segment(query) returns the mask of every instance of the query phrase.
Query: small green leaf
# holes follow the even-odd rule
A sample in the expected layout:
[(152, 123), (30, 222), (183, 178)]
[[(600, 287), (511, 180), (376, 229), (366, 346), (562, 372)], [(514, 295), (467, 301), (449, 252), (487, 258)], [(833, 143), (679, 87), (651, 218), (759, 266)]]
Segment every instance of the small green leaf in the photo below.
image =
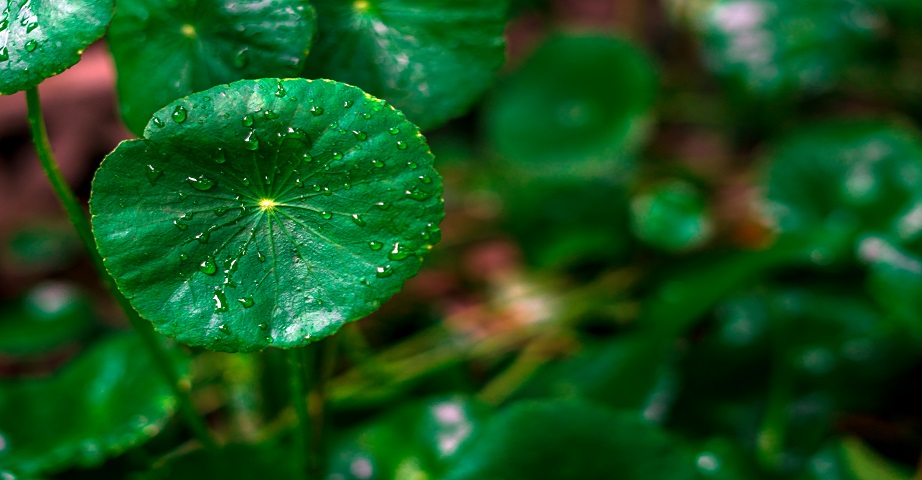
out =
[[(174, 411), (175, 401), (170, 387), (157, 375), (150, 373), (157, 370), (138, 337), (127, 334), (110, 337), (95, 345), (51, 378), (39, 380), (8, 381), (0, 385), (0, 446), (0, 465), (24, 476), (60, 470), (70, 466), (88, 467), (101, 464), (106, 457), (116, 455), (156, 435)], [(189, 364), (177, 355), (173, 364), (181, 365), (186, 376)]]
[(636, 414), (611, 411), (590, 404), (577, 402), (518, 403), (494, 417), (461, 453), (461, 459), (452, 471), (445, 476), (445, 480), (501, 479), (508, 480), (529, 479), (559, 480), (616, 478), (620, 480), (683, 480), (696, 478), (694, 458), (680, 443), (653, 425), (646, 423)]
[(713, 228), (706, 200), (695, 187), (685, 182), (674, 180), (659, 185), (631, 200), (632, 228), (635, 234), (645, 242), (668, 251), (681, 251), (700, 246), (710, 238)]
[(491, 84), (495, 73), (503, 65), (506, 0), (443, 0), (436, 2), (425, 0), (314, 0), (319, 16), (319, 35), (308, 65), (310, 76), (328, 78), (355, 85), (390, 102), (405, 113), (409, 119), (424, 129), (430, 129), (464, 113)]
[(598, 36), (568, 36), (558, 35), (546, 41), (520, 69), (502, 83), (494, 93), (485, 113), (488, 136), (499, 153), (513, 164), (521, 174), (529, 176), (558, 177), (562, 175), (622, 180), (633, 171), (633, 157), (648, 137), (651, 112), (657, 91), (657, 74), (652, 62), (642, 50), (627, 41)]
[(117, 85), (122, 115), (128, 127), (136, 133), (142, 132), (152, 114), (173, 100), (221, 84), (247, 78), (278, 77), (296, 77), (300, 72), (314, 37), (317, 17), (313, 8), (306, 0), (271, 0), (263, 2), (162, 0), (119, 0), (117, 12), (112, 21), (108, 36), (118, 75)]
[(859, 60), (886, 23), (881, 16), (864, 2), (835, 0), (797, 1), (755, 0), (703, 0), (691, 8), (689, 21), (700, 36), (705, 63), (715, 73), (726, 80), (734, 91), (767, 99), (792, 96), (801, 92), (818, 92), (831, 88), (846, 68)]
[(114, 0), (56, 0), (52, 1), (26, 0), (0, 0), (0, 90), (0, 94), (5, 95), (32, 88), (51, 76), (57, 75), (78, 62), (83, 51), (105, 33), (106, 27), (112, 18), (114, 7)]
[(146, 480), (200, 480), (204, 478), (249, 479), (274, 480), (287, 480), (305, 477), (302, 472), (298, 472), (297, 467), (288, 449), (269, 443), (263, 443), (258, 445), (235, 444), (227, 445), (216, 451), (199, 450), (172, 458), (139, 478)]
[(825, 231), (828, 237), (834, 233), (858, 240), (858, 234), (878, 233), (908, 240), (922, 236), (922, 222), (917, 219), (922, 209), (915, 200), (918, 180), (922, 178), (922, 144), (915, 132), (880, 121), (840, 121), (806, 127), (776, 143), (768, 159), (766, 179), (767, 212), (783, 235), (794, 235)]
[(46, 353), (69, 342), (78, 342), (93, 326), (94, 315), (89, 298), (78, 289), (69, 284), (58, 282), (45, 282), (34, 287), (18, 302), (0, 311), (0, 354), (15, 355), (30, 355)]
[(134, 307), (160, 331), (185, 343), (222, 351), (255, 351), (271, 346), (285, 348), (301, 346), (336, 332), (345, 323), (368, 315), (400, 289), (403, 282), (418, 272), (423, 255), (441, 238), (438, 224), (444, 214), (441, 181), (424, 138), (399, 112), (354, 87), (330, 81), (260, 79), (216, 87), (175, 102), (158, 112), (145, 131), (145, 138), (123, 143), (105, 159), (95, 178), (90, 202), (96, 238), (106, 265)]
[(406, 406), (350, 433), (334, 447), (328, 461), (330, 468), (326, 478), (335, 478), (343, 480), (386, 479), (398, 480), (416, 478), (441, 478), (447, 466), (454, 462), (464, 460), (457, 455), (470, 438), (478, 432), (486, 415), (486, 407), (470, 400), (458, 397), (428, 401)]

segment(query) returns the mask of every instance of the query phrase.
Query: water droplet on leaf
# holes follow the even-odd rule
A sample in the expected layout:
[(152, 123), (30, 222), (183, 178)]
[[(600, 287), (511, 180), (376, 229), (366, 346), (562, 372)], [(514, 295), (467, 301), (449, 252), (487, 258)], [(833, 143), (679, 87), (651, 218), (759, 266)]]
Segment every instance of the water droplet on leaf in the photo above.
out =
[(183, 106), (179, 105), (174, 110), (171, 115), (172, 119), (177, 123), (181, 123), (185, 121), (187, 117), (187, 110)]
[(211, 189), (215, 185), (214, 181), (208, 178), (203, 175), (196, 177), (188, 177), (187, 180), (192, 186), (194, 188), (200, 191), (206, 191)]
[(217, 271), (217, 266), (213, 258), (209, 256), (198, 266), (199, 270), (203, 273), (210, 275), (214, 275)]

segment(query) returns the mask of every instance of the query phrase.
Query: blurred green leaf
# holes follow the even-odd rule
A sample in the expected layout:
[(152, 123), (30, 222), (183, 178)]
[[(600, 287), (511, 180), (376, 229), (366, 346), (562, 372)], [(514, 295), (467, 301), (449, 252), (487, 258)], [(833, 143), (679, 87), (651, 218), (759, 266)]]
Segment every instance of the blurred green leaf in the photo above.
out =
[(423, 0), (391, 0), (382, 2), (371, 0), (314, 0), (319, 18), (319, 35), (308, 65), (308, 73), (315, 78), (328, 78), (354, 85), (390, 102), (424, 130), (430, 129), (466, 112), (474, 101), (490, 87), (496, 71), (503, 65), (505, 14), (508, 4), (507, 0), (442, 0), (438, 2)]
[(694, 458), (685, 447), (659, 428), (643, 421), (638, 414), (612, 411), (588, 403), (560, 401), (536, 403), (517, 403), (493, 417), (480, 434), (475, 437), (461, 454), (463, 459), (443, 478), (447, 480), (486, 479), (533, 479), (558, 480), (616, 478), (626, 480), (656, 479), (673, 480), (696, 478)]
[[(0, 383), (0, 465), (18, 474), (29, 475), (60, 470), (72, 466), (88, 467), (99, 465), (108, 457), (116, 455), (155, 436), (163, 427), (174, 411), (175, 403), (171, 388), (156, 373), (156, 367), (137, 336), (125, 334), (111, 336), (90, 348), (52, 377), (47, 379), (8, 381)], [(182, 368), (184, 376), (188, 375), (188, 362), (177, 353), (174, 357), (175, 365)]]
[(658, 87), (657, 73), (652, 61), (640, 48), (624, 40), (600, 36), (555, 35), (545, 41), (523, 65), (497, 87), (485, 109), (486, 134), (498, 153), (517, 176), (552, 178), (563, 177), (600, 178), (623, 182), (632, 175), (634, 156), (647, 140)]
[(634, 234), (644, 242), (667, 251), (684, 251), (701, 245), (710, 239), (713, 231), (713, 226), (708, 210), (707, 201), (695, 187), (683, 181), (674, 180), (662, 183), (633, 198), (631, 202), (631, 224)]
[(399, 480), (421, 478), (441, 478), (447, 467), (456, 462), (465, 461), (458, 453), (479, 430), (487, 414), (487, 408), (483, 405), (461, 397), (449, 397), (404, 406), (348, 434), (333, 446), (328, 462), (330, 467), (327, 477), (342, 480)]
[(93, 328), (95, 316), (90, 299), (79, 289), (71, 284), (49, 281), (35, 286), (21, 299), (0, 309), (0, 354), (13, 355), (31, 355), (47, 353), (65, 344), (78, 342)]
[(199, 450), (170, 458), (147, 473), (136, 476), (137, 480), (199, 480), (207, 478), (279, 480), (290, 480), (304, 477), (303, 472), (298, 472), (289, 449), (269, 442), (265, 442), (257, 445), (232, 444), (226, 445), (215, 451)]
[(272, 0), (256, 2), (243, 2), (228, 0), (202, 1), (170, 0), (119, 0), (117, 12), (112, 21), (108, 37), (118, 75), (117, 86), (122, 116), (129, 128), (137, 134), (141, 134), (155, 112), (176, 99), (222, 84), (249, 78), (282, 77), (298, 77), (315, 35), (316, 15), (308, 0)]
[(36, 222), (24, 225), (13, 232), (7, 237), (3, 252), (4, 260), (16, 271), (43, 272), (60, 270), (66, 267), (83, 252), (82, 246), (71, 225), (63, 222)]

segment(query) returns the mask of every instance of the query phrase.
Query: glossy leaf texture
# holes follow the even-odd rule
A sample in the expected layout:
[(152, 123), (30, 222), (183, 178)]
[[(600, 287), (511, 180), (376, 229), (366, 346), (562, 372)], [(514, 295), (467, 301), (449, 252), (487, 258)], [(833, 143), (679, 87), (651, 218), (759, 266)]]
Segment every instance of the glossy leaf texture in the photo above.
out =
[(137, 311), (163, 333), (187, 344), (222, 351), (256, 351), (271, 345), (282, 348), (302, 346), (336, 332), (344, 323), (367, 316), (401, 288), (404, 281), (418, 272), (424, 254), (440, 239), (439, 223), (444, 214), (441, 179), (433, 167), (433, 158), (423, 136), (400, 112), (354, 87), (330, 81), (260, 79), (216, 87), (173, 103), (157, 113), (141, 139), (123, 143), (105, 159), (94, 180), (90, 203), (95, 235), (107, 268)]
[(506, 0), (444, 0), (437, 2), (426, 0), (315, 0), (319, 21), (318, 39), (308, 63), (308, 75), (314, 78), (329, 78), (354, 85), (390, 102), (424, 130), (435, 127), (466, 112), (492, 83), (496, 71), (503, 65)]
[(734, 91), (767, 99), (788, 97), (801, 92), (818, 92), (831, 88), (847, 68), (861, 59), (877, 36), (882, 33), (885, 22), (879, 13), (862, 0), (819, 0), (807, 2), (766, 0), (705, 0), (690, 8), (689, 22), (700, 37), (702, 54), (709, 69), (727, 81)]
[(216, 451), (198, 450), (172, 458), (148, 472), (138, 476), (140, 480), (199, 480), (203, 478), (258, 478), (262, 480), (286, 480), (303, 477), (303, 473), (299, 472), (290, 452), (284, 447), (268, 442), (257, 445), (237, 444), (226, 445)]
[(334, 446), (328, 460), (329, 470), (326, 478), (335, 478), (341, 480), (399, 480), (409, 478), (441, 478), (448, 466), (465, 459), (457, 454), (480, 429), (487, 415), (487, 407), (476, 402), (462, 397), (449, 397), (407, 405), (347, 434)]
[(80, 341), (94, 326), (94, 313), (88, 296), (75, 286), (61, 282), (48, 281), (38, 285), (28, 291), (23, 297), (0, 308), (0, 355), (15, 355), (19, 356), (38, 355), (49, 352), (66, 344)]
[(104, 35), (106, 28), (113, 16), (114, 0), (0, 0), (0, 81), (0, 94), (6, 95), (34, 87), (47, 78), (59, 74), (79, 61), (82, 53), (89, 45)]
[[(175, 401), (170, 388), (155, 372), (156, 368), (139, 338), (131, 334), (112, 335), (94, 345), (52, 377), (40, 380), (5, 381), (0, 387), (0, 458), (0, 466), (19, 475), (34, 475), (75, 466), (87, 467), (101, 464), (105, 458), (118, 454), (155, 436), (163, 427), (174, 411)], [(177, 354), (173, 361), (187, 376), (189, 363)]]
[(655, 426), (647, 423), (634, 413), (617, 412), (582, 402), (553, 401), (515, 404), (494, 417), (461, 453), (463, 460), (445, 476), (445, 480), (494, 479), (514, 480), (539, 478), (549, 480), (558, 480), (616, 478), (626, 480), (642, 479), (689, 480), (696, 478), (693, 457), (683, 445)]
[(699, 190), (689, 183), (677, 180), (664, 182), (633, 198), (631, 204), (631, 223), (634, 234), (644, 242), (667, 251), (684, 251), (700, 246), (709, 240), (713, 232), (713, 226), (708, 209), (707, 201)]
[(178, 98), (218, 85), (238, 80), (271, 77), (297, 77), (302, 68), (316, 31), (316, 13), (307, 0), (234, 1), (230, 0), (120, 0), (108, 36), (118, 75), (117, 87), (122, 115), (129, 129), (140, 135), (155, 111)]
[(556, 35), (550, 38), (515, 72), (499, 84), (485, 110), (486, 132), (497, 153), (522, 175), (551, 177), (570, 176), (624, 180), (633, 172), (633, 158), (647, 139), (658, 83), (657, 74), (652, 62), (642, 50), (627, 41), (601, 36)]
[(922, 232), (922, 222), (918, 218), (922, 209), (916, 187), (922, 176), (922, 145), (916, 132), (882, 121), (841, 121), (818, 124), (803, 128), (774, 144), (767, 158), (765, 179), (766, 211), (782, 235), (796, 235), (823, 231), (849, 238), (856, 245), (861, 235), (878, 234), (907, 241), (919, 237)]

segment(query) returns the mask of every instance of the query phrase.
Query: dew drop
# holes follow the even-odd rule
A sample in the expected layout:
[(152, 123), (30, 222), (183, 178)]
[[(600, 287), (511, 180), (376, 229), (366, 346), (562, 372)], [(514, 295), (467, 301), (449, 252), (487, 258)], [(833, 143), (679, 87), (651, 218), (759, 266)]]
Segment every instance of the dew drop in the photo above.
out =
[(223, 148), (218, 148), (218, 149), (214, 157), (214, 161), (219, 164), (224, 164), (226, 161), (226, 154)]
[(259, 139), (256, 130), (250, 130), (250, 131), (244, 140), (244, 146), (247, 150), (256, 151), (259, 147)]
[(248, 297), (242, 297), (244, 298), (239, 298), (237, 299), (241, 304), (244, 308), (248, 308), (252, 307), (255, 303), (255, 302), (252, 298)]
[(183, 192), (179, 192), (178, 195), (180, 201), (186, 200), (185, 199), (187, 196), (187, 194)]
[(302, 160), (307, 163), (309, 163), (313, 161), (313, 158), (311, 154), (309, 153), (304, 153), (302, 156)]
[(399, 127), (392, 127), (388, 130), (391, 135), (396, 135), (400, 133), (400, 131)]
[(420, 181), (424, 184), (431, 184), (432, 182), (432, 178), (427, 175), (422, 175), (418, 177)]
[(162, 171), (152, 165), (146, 165), (145, 173), (151, 185), (154, 185), (157, 180), (162, 175)]
[(203, 191), (207, 191), (214, 187), (215, 183), (214, 181), (208, 178), (203, 175), (196, 177), (188, 177), (187, 180), (196, 190)]
[(384, 245), (382, 242), (376, 241), (370, 241), (369, 243), (369, 247), (374, 251), (378, 251), (382, 249)]
[(206, 231), (199, 234), (194, 237), (199, 243), (204, 244), (208, 242), (210, 238), (210, 231)]
[(390, 265), (386, 265), (384, 266), (380, 266), (376, 268), (376, 277), (381, 278), (386, 278), (392, 276), (394, 272)]
[(27, 52), (32, 52), (38, 47), (38, 43), (35, 39), (30, 39), (25, 43), (24, 47)]
[(184, 262), (188, 260), (188, 255), (184, 253), (183, 253), (179, 255), (179, 258), (181, 262)]
[(262, 263), (266, 262), (266, 258), (261, 252), (257, 251), (257, 258), (260, 263)]
[(378, 202), (374, 205), (378, 208), (382, 210), (387, 210), (390, 208), (390, 204), (386, 202)]
[(305, 186), (300, 178), (297, 179), (295, 179), (295, 187), (298, 188), (302, 188)]
[(377, 168), (381, 168), (385, 167), (385, 163), (382, 161), (377, 159), (373, 159), (375, 160), (372, 160), (372, 165)]
[(261, 330), (264, 330), (262, 331), (268, 330), (269, 326), (267, 323), (260, 323), (256, 326)]
[(157, 117), (153, 117), (153, 124), (159, 128), (163, 128), (165, 125), (161, 119)]
[(242, 184), (245, 186), (249, 186), (250, 184), (250, 182), (248, 178), (247, 177), (243, 177), (241, 180)]
[(183, 224), (178, 221), (174, 221), (174, 226), (175, 226), (181, 231), (183, 231), (187, 229), (188, 227), (187, 225)]
[(217, 271), (217, 266), (213, 258), (209, 256), (205, 260), (201, 262), (198, 268), (201, 272), (210, 275), (214, 275)]
[(285, 135), (286, 138), (297, 139), (307, 139), (308, 135), (303, 129), (298, 128), (288, 127), (287, 131)]
[(431, 195), (427, 192), (416, 189), (410, 190), (405, 191), (405, 196), (414, 200), (420, 201), (428, 199)]
[(286, 92), (280, 81), (277, 85), (277, 89), (275, 93), (275, 96), (280, 98), (285, 97), (286, 93)]
[(229, 207), (218, 207), (213, 210), (213, 211), (216, 216), (220, 217), (224, 215), (229, 211)]
[[(227, 311), (227, 307), (221, 304), (221, 300), (217, 298), (218, 296), (217, 292), (215, 296), (216, 308), (216, 312), (223, 312)], [(224, 334), (230, 334), (230, 329), (228, 325), (223, 324), (218, 327), (219, 331)]]
[(328, 220), (332, 218), (333, 216), (332, 212), (324, 211), (322, 212), (321, 213), (321, 217), (326, 220)]
[(249, 127), (253, 126), (254, 122), (254, 118), (252, 114), (248, 114), (243, 117), (242, 116), (241, 122), (244, 127)]
[(363, 114), (363, 118), (367, 120), (367, 119), (371, 119), (372, 115), (370, 113), (366, 112), (364, 113)]
[(0, 62), (9, 60), (9, 53), (7, 47), (3, 46), (5, 47), (0, 47)]
[(398, 141), (396, 144), (397, 148), (400, 150), (405, 150), (408, 148), (407, 144), (403, 141)]
[(26, 28), (27, 33), (30, 33), (38, 27), (38, 26), (37, 22), (32, 22), (28, 24)]
[(270, 119), (276, 119), (280, 116), (277, 113), (272, 110), (265, 110), (263, 114), (265, 118)]
[(268, 336), (266, 336), (265, 339), (266, 342), (270, 344), (273, 343), (274, 343), (274, 339), (272, 337)]
[(350, 108), (353, 106), (354, 102), (350, 100), (348, 100), (343, 103), (344, 108)]
[(332, 155), (333, 160), (341, 160), (343, 157), (342, 153), (336, 152), (335, 151)]
[(267, 175), (264, 175), (263, 182), (266, 185), (271, 185), (272, 181), (271, 177)]
[(245, 47), (237, 52), (233, 60), (234, 66), (238, 68), (243, 68), (247, 66), (249, 59), (249, 54), (248, 49), (249, 48)]
[(408, 168), (410, 169), (414, 169), (418, 168), (418, 164), (412, 161), (408, 161), (407, 164)]
[(311, 106), (310, 111), (314, 116), (318, 116), (323, 115), (324, 111), (323, 107), (317, 106)]
[(388, 254), (388, 259), (397, 261), (403, 260), (413, 255), (413, 253), (399, 243), (395, 243), (394, 247)]
[(366, 221), (358, 214), (352, 214), (350, 218), (352, 219), (353, 223), (361, 227), (363, 227), (367, 225)]
[(353, 134), (358, 140), (363, 141), (367, 139), (367, 135), (365, 132), (359, 131), (352, 131)]
[(174, 110), (171, 115), (172, 119), (177, 123), (181, 123), (185, 121), (187, 117), (187, 110), (183, 106), (179, 105)]
[(331, 196), (332, 194), (333, 193), (331, 189), (327, 187), (323, 187), (322, 192), (324, 196)]

